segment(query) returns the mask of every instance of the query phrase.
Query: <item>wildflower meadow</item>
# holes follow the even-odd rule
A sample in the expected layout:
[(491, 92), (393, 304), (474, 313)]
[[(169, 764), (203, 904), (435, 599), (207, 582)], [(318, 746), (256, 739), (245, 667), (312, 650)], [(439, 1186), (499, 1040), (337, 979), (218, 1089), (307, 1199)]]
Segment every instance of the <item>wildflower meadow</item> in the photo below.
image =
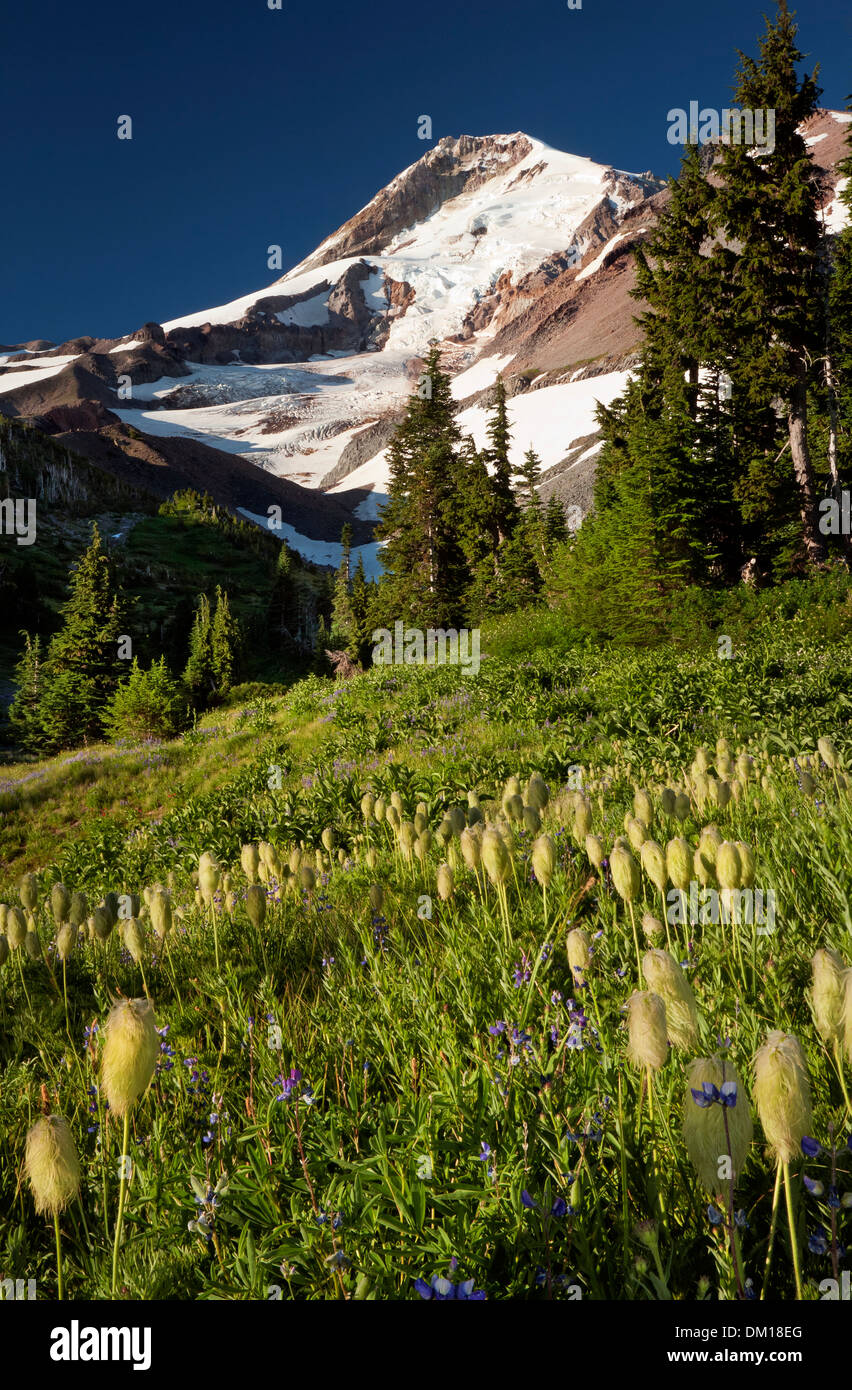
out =
[[(106, 819), (83, 808), (104, 772), (96, 757), (44, 765), (55, 798), (73, 775), (81, 828), (29, 863), (48, 801), (23, 768), (1, 787), (7, 863), (0, 914), (0, 1274), (36, 1282), (39, 1297), (100, 1300), (832, 1301), (847, 1296), (852, 1197), (852, 964), (849, 871), (852, 831), (847, 638), (823, 643), (796, 629), (753, 634), (729, 660), (669, 650), (634, 654), (555, 649), (545, 636), (505, 621), (485, 631), (482, 669), (474, 681), (454, 667), (380, 667), (343, 683), (309, 676), (280, 698), (210, 716), (212, 735), (117, 752), (111, 774), (126, 790)], [(180, 795), (185, 741), (214, 758), (209, 787)], [(142, 786), (162, 810), (145, 812)]]

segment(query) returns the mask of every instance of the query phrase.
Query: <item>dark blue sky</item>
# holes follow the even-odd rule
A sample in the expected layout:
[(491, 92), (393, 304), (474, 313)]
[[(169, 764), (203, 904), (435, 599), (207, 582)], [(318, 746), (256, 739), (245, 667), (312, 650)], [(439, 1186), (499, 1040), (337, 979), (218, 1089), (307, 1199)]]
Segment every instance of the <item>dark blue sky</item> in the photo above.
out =
[[(128, 333), (148, 319), (162, 320), (228, 300), (272, 281), (265, 248), (280, 242), (287, 269), (431, 146), (417, 139), (417, 116), (430, 114), (435, 136), (524, 131), (557, 147), (632, 171), (676, 172), (679, 152), (666, 141), (666, 111), (694, 100), (713, 108), (728, 105), (738, 46), (753, 54), (771, 0), (718, 0), (710, 7), (684, 0), (586, 0), (574, 11), (562, 0), (443, 0), (363, 6), (283, 0), (282, 11), (269, 11), (266, 0), (146, 0), (88, 0), (82, 5), (35, 0), (7, 6), (0, 57), (3, 99), (0, 342)], [(808, 0), (799, 10), (799, 46), (820, 63), (824, 105), (841, 108), (852, 85), (852, 18), (836, 0)], [(117, 117), (133, 116), (133, 141), (116, 139)]]

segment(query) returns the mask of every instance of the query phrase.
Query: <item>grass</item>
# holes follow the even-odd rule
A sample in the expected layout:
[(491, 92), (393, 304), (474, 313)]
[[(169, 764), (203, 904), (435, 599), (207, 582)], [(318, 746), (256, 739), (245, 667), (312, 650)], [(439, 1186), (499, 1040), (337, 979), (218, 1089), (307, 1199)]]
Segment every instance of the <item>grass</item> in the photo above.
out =
[[(472, 680), (453, 668), (377, 670), (341, 686), (311, 676), (265, 706), (210, 715), (197, 736), (152, 750), (106, 749), (5, 770), (0, 897), (16, 903), (19, 871), (40, 868), (35, 926), (43, 957), (15, 951), (0, 969), (0, 1277), (36, 1277), (49, 1297), (57, 1290), (53, 1226), (37, 1217), (21, 1172), (25, 1133), (47, 1101), (68, 1118), (84, 1167), (80, 1198), (60, 1218), (67, 1297), (110, 1297), (123, 1134), (104, 1106), (98, 1059), (110, 999), (152, 994), (160, 1034), (157, 1074), (133, 1113), (128, 1145), (133, 1156), (116, 1267), (119, 1298), (418, 1299), (436, 1276), (494, 1299), (735, 1299), (748, 1289), (773, 1301), (796, 1297), (820, 1298), (819, 1282), (843, 1269), (850, 1216), (824, 1194), (850, 1189), (849, 1119), (834, 1049), (816, 1031), (809, 1002), (810, 956), (828, 944), (849, 960), (852, 794), (816, 751), (817, 738), (830, 733), (844, 767), (852, 766), (846, 636), (826, 642), (793, 612), (786, 627), (757, 617), (727, 662), (706, 651), (603, 651), (576, 645), (551, 614), (501, 620), (484, 629), (481, 674)], [(673, 1047), (652, 1081), (628, 1059), (624, 1005), (639, 981), (634, 936), (646, 911), (661, 916), (661, 895), (643, 874), (635, 903), (621, 900), (606, 866), (598, 874), (574, 828), (578, 793), (609, 853), (640, 786), (651, 791), (651, 835), (663, 842), (682, 834), (694, 849), (704, 824), (753, 848), (756, 885), (777, 898), (774, 933), (723, 920), (668, 926), (699, 1014), (694, 1048)], [(759, 1119), (734, 1195), (703, 1190), (682, 1141), (689, 1060), (716, 1053), (735, 1064), (751, 1102), (753, 1055), (774, 1027), (797, 1036), (807, 1056), (819, 1155), (791, 1166), (792, 1244), (785, 1193), (773, 1216), (775, 1168)], [(175, 927), (162, 944), (141, 901), (144, 949), (137, 962), (122, 945), (120, 922), (103, 943), (83, 932), (66, 968), (66, 1016), (49, 889), (59, 879), (95, 902), (167, 882)], [(506, 778), (517, 774), (528, 805), (533, 771), (551, 787), (541, 820), (510, 821), (511, 863), (504, 891), (466, 866), (459, 837), (444, 826), (449, 807), (499, 823)], [(710, 803), (690, 771), (696, 748), (723, 736), (755, 761), (726, 806)], [(387, 821), (363, 816), (364, 791), (401, 801), (404, 821), (427, 824), (432, 838), (415, 857)], [(266, 916), (248, 916), (241, 844), (266, 843)], [(595, 951), (585, 985), (570, 975), (565, 944), (571, 926), (588, 931)], [(212, 906), (198, 900), (193, 874), (205, 850), (229, 873)], [(537, 833), (551, 836), (556, 867), (545, 897), (529, 858)], [(663, 812), (663, 787), (693, 788), (683, 822)], [(443, 861), (453, 868), (453, 892), (442, 899), (436, 886)]]

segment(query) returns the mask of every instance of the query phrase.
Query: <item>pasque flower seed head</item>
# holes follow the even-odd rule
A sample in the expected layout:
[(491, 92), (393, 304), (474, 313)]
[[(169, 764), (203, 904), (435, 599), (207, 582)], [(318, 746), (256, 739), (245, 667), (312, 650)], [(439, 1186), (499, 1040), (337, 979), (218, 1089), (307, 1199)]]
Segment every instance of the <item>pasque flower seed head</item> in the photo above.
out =
[(61, 1114), (40, 1117), (26, 1135), (25, 1168), (33, 1193), (37, 1212), (54, 1215), (63, 1210), (79, 1193), (81, 1178), (81, 1170), (76, 1147), (70, 1128)]

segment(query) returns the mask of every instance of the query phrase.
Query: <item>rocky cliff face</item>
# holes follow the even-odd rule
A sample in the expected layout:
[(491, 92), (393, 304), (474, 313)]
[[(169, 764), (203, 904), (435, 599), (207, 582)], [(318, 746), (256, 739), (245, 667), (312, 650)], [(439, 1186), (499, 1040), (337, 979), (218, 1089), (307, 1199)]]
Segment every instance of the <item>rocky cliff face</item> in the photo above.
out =
[(370, 203), (323, 242), (316, 252), (297, 267), (300, 272), (346, 257), (377, 254), (402, 232), (434, 214), (443, 204), (461, 194), (481, 187), (498, 172), (502, 173), (518, 164), (531, 152), (533, 145), (528, 136), (519, 133), (507, 136), (443, 138), (419, 160), (401, 173), (374, 197)]

